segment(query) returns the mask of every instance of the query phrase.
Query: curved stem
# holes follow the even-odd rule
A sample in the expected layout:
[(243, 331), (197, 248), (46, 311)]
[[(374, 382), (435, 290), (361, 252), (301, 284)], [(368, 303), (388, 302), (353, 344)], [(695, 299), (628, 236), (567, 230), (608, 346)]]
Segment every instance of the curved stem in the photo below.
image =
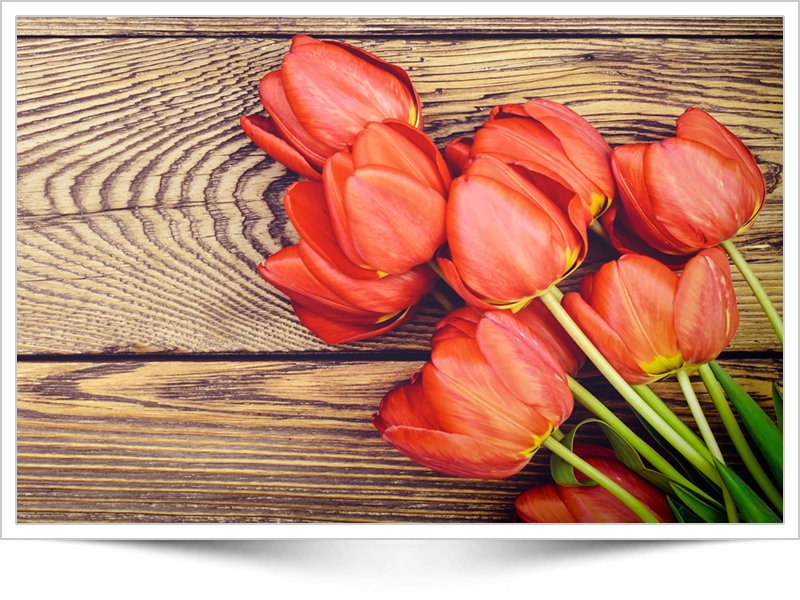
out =
[(549, 290), (540, 296), (544, 303), (566, 331), (612, 385), (638, 413), (660, 433), (665, 439), (700, 471), (721, 488), (723, 487), (720, 477), (715, 467), (706, 460), (657, 414), (633, 389), (617, 372), (582, 331), (562, 307), (559, 299)]
[(750, 287), (773, 327), (780, 342), (783, 346), (784, 337), (783, 332), (783, 322), (759, 281), (739, 251), (734, 245), (730, 239), (719, 244), (727, 253)]
[(634, 432), (598, 399), (573, 378), (568, 376), (568, 384), (576, 399), (586, 408), (609, 425), (646, 460), (661, 473), (677, 483), (704, 497), (708, 495), (685, 477), (655, 450)]
[(455, 307), (441, 290), (435, 288), (429, 292), (439, 303), (448, 313), (454, 311)]
[[(677, 378), (703, 438), (713, 456), (718, 459), (721, 463), (725, 464), (724, 459), (692, 387), (687, 370), (681, 368), (677, 373)], [(738, 524), (739, 520), (735, 504), (731, 495), (726, 486), (722, 485), (722, 489), (724, 501), (729, 522)]]
[(711, 464), (713, 464), (712, 455), (708, 449), (692, 430), (666, 405), (662, 399), (655, 394), (652, 389), (645, 385), (632, 385), (633, 388), (643, 399), (654, 410), (690, 445)]
[(749, 446), (724, 394), (711, 369), (708, 365), (704, 363), (698, 370), (709, 394), (737, 451), (746, 467), (767, 498), (778, 511), (783, 515), (783, 500), (782, 496), (759, 463)]
[(628, 491), (555, 440), (550, 436), (542, 444), (555, 454), (580, 471), (614, 495), (645, 522), (654, 523), (659, 523), (658, 519), (638, 500)]

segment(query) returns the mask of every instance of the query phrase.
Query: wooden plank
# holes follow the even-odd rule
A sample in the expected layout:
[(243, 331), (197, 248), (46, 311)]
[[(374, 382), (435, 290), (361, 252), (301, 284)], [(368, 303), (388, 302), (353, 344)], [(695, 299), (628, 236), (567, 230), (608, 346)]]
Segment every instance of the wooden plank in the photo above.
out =
[[(514, 498), (525, 489), (549, 480), (548, 453), (542, 450), (524, 470), (507, 480), (485, 481), (449, 477), (420, 467), (383, 442), (369, 420), (386, 391), (405, 382), (421, 366), (421, 362), (122, 362), (24, 362), (18, 364), (17, 433), (17, 522), (26, 522), (440, 522), (500, 522), (512, 519)], [(720, 361), (771, 415), (770, 384), (781, 379), (781, 361)], [(638, 432), (646, 436), (635, 418), (598, 374), (587, 368), (578, 378)], [(699, 396), (722, 449), (732, 466), (741, 465), (706, 395)], [(675, 381), (666, 381), (653, 386), (683, 419), (691, 419)], [(601, 434), (586, 426), (579, 439), (602, 444)], [(564, 429), (590, 415), (578, 406)]]
[[(329, 350), (297, 322), (286, 299), (254, 274), (259, 261), (298, 239), (281, 204), (285, 189), (298, 179), (263, 154), (239, 129), (238, 116), (261, 110), (256, 92), (260, 76), (278, 66), (289, 41), (238, 38), (124, 39), (19, 39), (17, 64), (18, 348), (19, 354), (147, 352), (297, 352)], [(352, 41), (409, 71), (422, 96), (427, 132), (441, 147), (456, 136), (472, 134), (496, 104), (523, 102), (530, 97), (546, 97), (571, 106), (595, 125), (612, 145), (659, 139), (672, 134), (675, 120), (690, 104), (710, 111), (750, 146), (768, 180), (768, 203), (753, 229), (736, 241), (782, 311), (783, 138), (782, 41), (759, 39), (619, 39), (545, 40), (396, 39)], [(751, 351), (780, 350), (774, 335), (740, 276), (734, 274), (743, 320), (731, 349)], [(376, 340), (347, 345), (343, 350), (427, 350), (431, 326), (444, 312), (426, 304), (412, 323)], [(561, 287), (575, 290), (579, 276), (615, 255), (595, 240), (587, 265)]]
[(200, 37), (205, 36), (284, 37), (302, 33), (314, 36), (338, 37), (345, 35), (401, 37), (438, 35), (482, 36), (587, 36), (651, 35), (658, 36), (783, 36), (783, 21), (782, 17), (608, 17), (604, 18), (572, 17), (420, 17), (409, 16), (376, 18), (342, 17), (191, 17), (17, 17), (17, 37), (32, 36), (181, 36)]

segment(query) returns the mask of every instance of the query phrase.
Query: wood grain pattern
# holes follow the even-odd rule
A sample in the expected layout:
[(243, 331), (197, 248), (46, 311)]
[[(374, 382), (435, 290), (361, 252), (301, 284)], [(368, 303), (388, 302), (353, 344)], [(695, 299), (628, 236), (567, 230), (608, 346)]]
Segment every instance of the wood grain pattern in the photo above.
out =
[[(260, 76), (279, 65), (289, 40), (224, 38), (75, 38), (21, 39), (18, 48), (18, 350), (21, 354), (149, 352), (297, 352), (329, 350), (295, 320), (286, 299), (254, 275), (257, 263), (297, 238), (282, 206), (283, 193), (296, 178), (263, 154), (240, 132), (238, 116), (261, 110), (256, 91)], [(753, 229), (736, 241), (782, 311), (782, 42), (759, 39), (551, 39), (547, 40), (394, 39), (352, 41), (409, 71), (422, 96), (427, 132), (441, 148), (448, 140), (473, 132), (496, 104), (524, 102), (533, 95), (567, 103), (594, 124), (612, 145), (671, 136), (676, 118), (690, 104), (710, 111), (751, 147), (768, 180), (768, 203)], [(743, 320), (731, 349), (759, 351), (778, 350), (773, 333), (739, 274), (735, 275)], [(426, 349), (430, 326), (443, 312), (426, 304), (415, 321), (379, 339), (348, 345), (344, 350)], [(575, 290), (580, 274), (615, 256), (596, 241), (584, 269), (561, 286)]]
[[(370, 421), (383, 395), (391, 388), (404, 383), (421, 366), (420, 362), (344, 362), (336, 365), (313, 362), (120, 362), (35, 362), (18, 364), (18, 522), (474, 522), (511, 521), (515, 497), (527, 488), (549, 480), (548, 451), (540, 451), (523, 471), (503, 481), (483, 481), (450, 477), (419, 467), (382, 441)], [(723, 366), (772, 414), (769, 385), (782, 373), (780, 361), (722, 361)], [(594, 371), (585, 368), (579, 379), (643, 436), (647, 435), (620, 399)], [(697, 378), (694, 384), (722, 450), (732, 465), (741, 465)], [(691, 418), (674, 380), (653, 387), (689, 423)], [(586, 425), (578, 439), (603, 444), (600, 432)], [(578, 406), (567, 424), (572, 425), (591, 415)]]
[(288, 17), (278, 18), (238, 17), (173, 18), (157, 17), (18, 17), (17, 22), (17, 36), (165, 36), (286, 37), (302, 31), (308, 35), (337, 37), (341, 35), (410, 37), (414, 36), (483, 35), (505, 36), (566, 35), (618, 36), (625, 35), (692, 36), (783, 36), (783, 19), (779, 17), (652, 18), (520, 17), (501, 17), (439, 18), (410, 16), (379, 18), (345, 18)]

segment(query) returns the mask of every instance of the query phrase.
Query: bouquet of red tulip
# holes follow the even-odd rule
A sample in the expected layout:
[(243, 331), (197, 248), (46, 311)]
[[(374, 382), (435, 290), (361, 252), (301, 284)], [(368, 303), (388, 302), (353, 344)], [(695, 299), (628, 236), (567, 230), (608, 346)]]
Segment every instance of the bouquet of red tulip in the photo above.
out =
[[(766, 199), (765, 179), (746, 146), (706, 112), (690, 108), (678, 119), (676, 136), (650, 144), (630, 144), (612, 149), (594, 127), (567, 106), (541, 99), (496, 107), (472, 138), (455, 139), (441, 151), (422, 131), (422, 104), (407, 73), (354, 46), (297, 35), (279, 70), (264, 75), (258, 91), (269, 116), (242, 116), (244, 133), (277, 161), (310, 180), (294, 183), (285, 194), (285, 210), (302, 239), (259, 264), (259, 275), (290, 298), (299, 321), (326, 343), (335, 344), (374, 337), (408, 322), (425, 294), (434, 294), (449, 312), (432, 333), (432, 358), (408, 384), (387, 392), (372, 420), (384, 440), (421, 465), (454, 476), (492, 479), (509, 477), (522, 469), (542, 445), (551, 451), (552, 483), (524, 492), (515, 502), (519, 520), (533, 522), (780, 522), (782, 513), (782, 438), (780, 428), (714, 361), (730, 342), (740, 322), (728, 258), (742, 271), (782, 342), (782, 321), (730, 239), (751, 227)], [(574, 378), (587, 357), (619, 392), (663, 449), (656, 451)], [(725, 463), (688, 378), (698, 371), (757, 490)], [(555, 285), (576, 270), (587, 257), (589, 229), (611, 244), (622, 256), (581, 279), (579, 291), (562, 294)], [(677, 377), (701, 436), (697, 435), (647, 386), (672, 374)], [(577, 431), (586, 424), (601, 426), (613, 450), (576, 443)], [(563, 433), (575, 399), (595, 415)], [(733, 414), (732, 403), (759, 449), (760, 458), (751, 450)], [(778, 415), (782, 400), (778, 387), (773, 386)], [(456, 309), (450, 300), (457, 294), (466, 305)]]

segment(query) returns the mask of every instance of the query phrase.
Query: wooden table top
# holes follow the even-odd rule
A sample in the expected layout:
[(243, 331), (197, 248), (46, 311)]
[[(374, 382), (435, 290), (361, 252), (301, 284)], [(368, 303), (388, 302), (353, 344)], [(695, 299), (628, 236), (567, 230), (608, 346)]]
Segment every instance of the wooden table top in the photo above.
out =
[[(517, 494), (549, 479), (549, 453), (543, 449), (521, 473), (500, 482), (459, 479), (421, 468), (382, 441), (370, 420), (385, 392), (407, 381), (428, 358), (431, 331), (444, 310), (427, 300), (411, 322), (378, 338), (329, 348), (299, 324), (287, 299), (256, 275), (257, 263), (298, 238), (283, 209), (284, 190), (299, 179), (250, 142), (239, 126), (239, 115), (262, 112), (257, 91), (262, 75), (277, 68), (295, 33), (349, 42), (407, 70), (422, 99), (426, 133), (439, 145), (474, 131), (496, 105), (545, 98), (568, 105), (594, 125), (612, 146), (673, 136), (676, 118), (689, 106), (706, 110), (749, 146), (767, 180), (767, 203), (752, 229), (734, 240), (781, 312), (783, 293), (783, 30), (782, 18), (476, 18), (472, 19), (152, 18), (19, 18), (17, 22), (17, 522), (510, 522)], [(742, 324), (720, 362), (769, 411), (771, 382), (783, 382), (782, 349), (746, 283), (733, 271)], [(642, 429), (619, 396), (589, 366), (577, 377), (640, 433)], [(582, 269), (559, 286), (564, 291), (576, 289), (581, 275), (618, 256), (595, 237)], [(653, 386), (681, 417), (692, 422), (675, 380)], [(708, 417), (727, 458), (739, 464), (719, 419)], [(590, 415), (578, 406), (566, 426)], [(695, 384), (704, 406), (712, 406), (698, 378)]]

